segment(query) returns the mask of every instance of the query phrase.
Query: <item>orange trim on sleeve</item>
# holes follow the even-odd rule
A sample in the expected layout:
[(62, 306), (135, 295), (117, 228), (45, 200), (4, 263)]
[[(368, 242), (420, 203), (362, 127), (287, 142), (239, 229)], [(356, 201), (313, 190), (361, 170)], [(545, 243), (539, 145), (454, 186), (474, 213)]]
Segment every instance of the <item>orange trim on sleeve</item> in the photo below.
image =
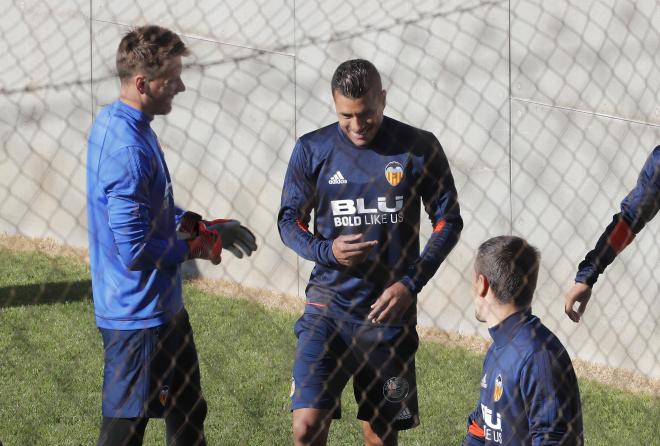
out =
[(486, 436), (485, 435), (483, 428), (481, 427), (473, 420), (470, 425), (468, 431), (472, 435), (482, 439)]
[(617, 254), (619, 253), (629, 245), (635, 237), (635, 234), (633, 234), (628, 224), (624, 219), (620, 219), (618, 223), (615, 226), (608, 240), (608, 244), (612, 247)]
[(301, 228), (303, 230), (308, 232), (309, 231), (308, 226), (303, 223), (300, 219), (296, 219), (296, 222), (299, 228)]
[(434, 227), (433, 232), (434, 233), (440, 232), (444, 227), (446, 222), (445, 221), (443, 218), (436, 223)]

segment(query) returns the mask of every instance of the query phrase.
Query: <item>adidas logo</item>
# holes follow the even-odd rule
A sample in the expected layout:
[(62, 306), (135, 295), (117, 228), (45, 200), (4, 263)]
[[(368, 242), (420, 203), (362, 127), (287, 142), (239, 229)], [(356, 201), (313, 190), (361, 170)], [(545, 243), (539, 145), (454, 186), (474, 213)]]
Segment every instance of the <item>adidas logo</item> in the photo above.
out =
[(412, 415), (410, 411), (407, 407), (404, 407), (402, 411), (399, 413), (395, 419), (396, 420), (406, 420), (412, 418)]
[(338, 171), (329, 179), (328, 183), (331, 184), (347, 184), (348, 181), (343, 176), (340, 171)]

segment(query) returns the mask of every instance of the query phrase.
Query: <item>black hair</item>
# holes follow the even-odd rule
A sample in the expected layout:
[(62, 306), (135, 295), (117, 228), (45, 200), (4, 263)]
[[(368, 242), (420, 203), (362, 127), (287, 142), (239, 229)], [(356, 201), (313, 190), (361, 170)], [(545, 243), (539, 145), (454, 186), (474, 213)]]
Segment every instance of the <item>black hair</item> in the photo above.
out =
[(380, 90), (382, 87), (380, 75), (375, 66), (369, 61), (362, 59), (353, 59), (341, 63), (334, 72), (331, 83), (333, 97), (337, 90), (345, 97), (356, 99), (364, 96), (373, 86)]

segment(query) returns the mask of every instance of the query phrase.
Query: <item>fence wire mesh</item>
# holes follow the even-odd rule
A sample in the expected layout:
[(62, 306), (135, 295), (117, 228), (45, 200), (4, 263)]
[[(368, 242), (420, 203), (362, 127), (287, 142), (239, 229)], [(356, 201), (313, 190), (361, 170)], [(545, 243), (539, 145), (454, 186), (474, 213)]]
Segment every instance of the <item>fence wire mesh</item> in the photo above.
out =
[[(484, 239), (505, 233), (522, 236), (542, 252), (533, 310), (575, 357), (614, 368), (624, 368), (656, 380), (660, 377), (660, 342), (657, 270), (660, 264), (658, 222), (651, 220), (599, 279), (582, 321), (576, 326), (563, 313), (563, 297), (573, 285), (577, 266), (597, 240), (634, 184), (660, 133), (657, 78), (660, 73), (660, 9), (655, 1), (455, 1), (233, 1), (102, 1), (36, 2), (14, 1), (0, 20), (2, 65), (0, 72), (0, 230), (10, 236), (51, 237), (71, 247), (87, 247), (86, 183), (87, 135), (98, 110), (117, 99), (119, 87), (114, 65), (118, 41), (132, 27), (153, 22), (178, 32), (190, 49), (182, 75), (187, 90), (176, 96), (172, 112), (151, 122), (165, 154), (177, 205), (209, 217), (233, 217), (252, 228), (260, 249), (247, 260), (225, 254), (219, 267), (200, 261), (184, 263), (185, 274), (223, 280), (303, 298), (314, 265), (283, 245), (276, 225), (286, 170), (297, 138), (337, 120), (330, 90), (331, 74), (342, 61), (360, 56), (373, 62), (380, 72), (387, 95), (385, 115), (433, 133), (443, 146), (456, 185), (464, 226), (459, 242), (417, 298), (418, 325), (489, 338), (486, 327), (474, 319), (472, 284), (475, 252)], [(6, 308), (67, 301), (66, 293), (84, 296), (90, 284), (63, 274), (62, 288), (47, 288), (25, 277), (2, 286), (0, 314)], [(422, 206), (419, 230), (422, 249), (433, 233)], [(401, 382), (390, 388), (376, 380), (380, 395), (403, 393)], [(497, 384), (489, 381), (488, 392)]]

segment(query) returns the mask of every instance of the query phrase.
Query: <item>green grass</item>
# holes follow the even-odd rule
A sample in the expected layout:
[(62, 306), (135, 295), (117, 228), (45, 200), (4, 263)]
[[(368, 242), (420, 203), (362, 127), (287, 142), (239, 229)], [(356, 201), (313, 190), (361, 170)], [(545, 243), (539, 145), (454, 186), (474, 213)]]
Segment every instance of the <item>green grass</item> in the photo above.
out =
[[(0, 440), (7, 446), (40, 445), (89, 445), (95, 443), (100, 419), (100, 389), (102, 377), (102, 342), (94, 323), (88, 269), (74, 261), (35, 254), (17, 254), (3, 251), (0, 263)], [(186, 287), (186, 303), (193, 325), (201, 363), (203, 387), (210, 408), (206, 426), (209, 445), (291, 445), (289, 402), (290, 372), (295, 343), (292, 328), (296, 315), (269, 310), (250, 302), (214, 296)], [(422, 426), (400, 435), (401, 445), (457, 445), (464, 434), (465, 417), (474, 407), (479, 389), (481, 357), (462, 350), (422, 342), (417, 358)], [(656, 425), (660, 417), (660, 407), (657, 399), (628, 393), (587, 381), (580, 381), (587, 445), (657, 445)], [(349, 385), (344, 396), (343, 419), (333, 423), (329, 443), (333, 445), (360, 444), (359, 424), (355, 418), (356, 408)], [(164, 444), (164, 427), (161, 420), (152, 420), (147, 430), (146, 445)]]

